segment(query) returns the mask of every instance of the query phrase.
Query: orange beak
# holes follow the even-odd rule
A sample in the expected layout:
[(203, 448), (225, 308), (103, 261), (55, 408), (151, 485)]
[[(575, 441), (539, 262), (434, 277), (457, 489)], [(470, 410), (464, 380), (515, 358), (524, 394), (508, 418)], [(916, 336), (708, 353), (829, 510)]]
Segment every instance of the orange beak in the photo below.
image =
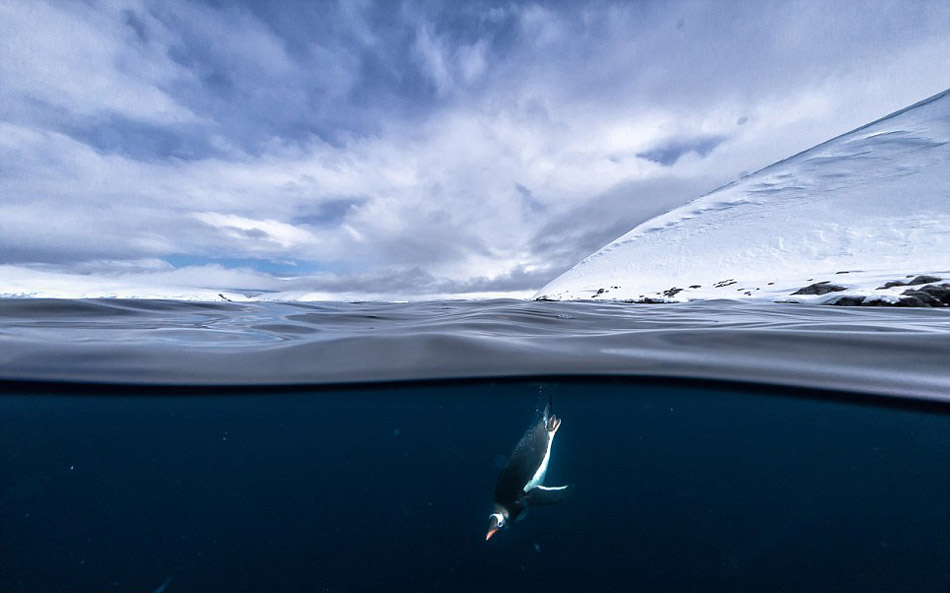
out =
[(497, 528), (494, 528), (489, 530), (486, 536), (485, 540), (487, 541), (497, 532)]

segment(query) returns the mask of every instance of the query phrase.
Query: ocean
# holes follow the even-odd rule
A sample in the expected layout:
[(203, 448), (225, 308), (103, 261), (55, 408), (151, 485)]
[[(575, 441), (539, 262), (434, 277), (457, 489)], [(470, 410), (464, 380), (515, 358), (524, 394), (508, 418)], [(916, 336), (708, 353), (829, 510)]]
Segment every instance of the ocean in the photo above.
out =
[[(950, 316), (939, 310), (877, 309), (721, 302), (651, 305), (509, 301), (414, 303), (201, 303), (109, 300), (0, 300), (0, 592), (373, 591), (948, 591), (950, 583)], [(495, 480), (512, 448), (550, 397), (563, 423), (555, 440), (546, 484), (573, 484), (572, 494), (561, 504), (530, 509), (523, 520), (485, 542)]]

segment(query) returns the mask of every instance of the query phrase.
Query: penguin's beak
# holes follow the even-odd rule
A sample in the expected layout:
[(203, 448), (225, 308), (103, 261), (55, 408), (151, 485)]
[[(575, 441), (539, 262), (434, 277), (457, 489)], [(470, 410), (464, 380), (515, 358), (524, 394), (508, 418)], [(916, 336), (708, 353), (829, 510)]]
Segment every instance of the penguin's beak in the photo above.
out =
[(496, 528), (491, 528), (488, 532), (485, 539), (487, 541), (499, 530)]

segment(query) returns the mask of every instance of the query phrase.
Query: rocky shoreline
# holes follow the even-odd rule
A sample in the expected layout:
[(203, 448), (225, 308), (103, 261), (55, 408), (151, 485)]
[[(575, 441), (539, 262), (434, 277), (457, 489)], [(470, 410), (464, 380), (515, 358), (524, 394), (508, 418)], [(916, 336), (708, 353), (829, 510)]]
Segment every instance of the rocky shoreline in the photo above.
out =
[[(888, 291), (878, 294), (857, 294), (855, 288), (846, 286), (827, 280), (816, 282), (800, 288), (788, 294), (790, 298), (773, 301), (783, 303), (808, 303), (843, 306), (906, 307), (935, 308), (950, 307), (950, 283), (944, 282), (944, 278), (930, 275), (907, 275), (905, 279), (887, 281), (873, 291)], [(650, 296), (642, 295), (635, 299), (625, 298), (611, 298), (610, 291), (622, 288), (619, 285), (597, 289), (589, 298), (598, 300), (636, 304), (666, 304), (684, 302), (683, 297), (676, 298), (679, 294), (690, 290), (675, 286)], [(760, 288), (744, 288), (740, 286), (736, 291), (746, 298), (754, 295)], [(716, 289), (729, 287), (739, 283), (731, 278), (713, 284)], [(560, 300), (543, 294), (534, 300), (541, 301), (553, 301)], [(903, 291), (895, 295), (894, 288), (908, 287)], [(690, 285), (688, 289), (699, 289), (702, 285)], [(814, 299), (808, 297), (823, 297), (827, 295), (833, 295), (826, 299)], [(803, 299), (796, 299), (791, 297), (807, 297)], [(775, 282), (768, 282), (769, 287)], [(862, 292), (868, 292), (866, 287)]]
[(844, 306), (881, 306), (904, 307), (950, 307), (950, 282), (941, 284), (931, 284), (915, 289), (907, 289), (895, 300), (869, 296), (842, 296), (825, 304)]

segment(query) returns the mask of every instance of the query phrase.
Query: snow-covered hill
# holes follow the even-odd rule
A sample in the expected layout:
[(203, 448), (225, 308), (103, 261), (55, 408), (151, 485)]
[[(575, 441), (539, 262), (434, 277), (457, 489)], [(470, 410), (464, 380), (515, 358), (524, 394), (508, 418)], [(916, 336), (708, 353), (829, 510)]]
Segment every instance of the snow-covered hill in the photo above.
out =
[[(911, 288), (901, 285), (882, 288), (887, 282), (908, 282), (921, 275), (931, 277), (916, 281), (914, 288), (950, 279), (950, 89), (942, 93), (747, 176), (634, 228), (581, 262), (540, 290), (535, 298), (562, 300), (590, 298), (647, 302), (721, 298), (784, 300), (862, 304), (896, 302)], [(792, 294), (818, 283), (804, 294)]]

